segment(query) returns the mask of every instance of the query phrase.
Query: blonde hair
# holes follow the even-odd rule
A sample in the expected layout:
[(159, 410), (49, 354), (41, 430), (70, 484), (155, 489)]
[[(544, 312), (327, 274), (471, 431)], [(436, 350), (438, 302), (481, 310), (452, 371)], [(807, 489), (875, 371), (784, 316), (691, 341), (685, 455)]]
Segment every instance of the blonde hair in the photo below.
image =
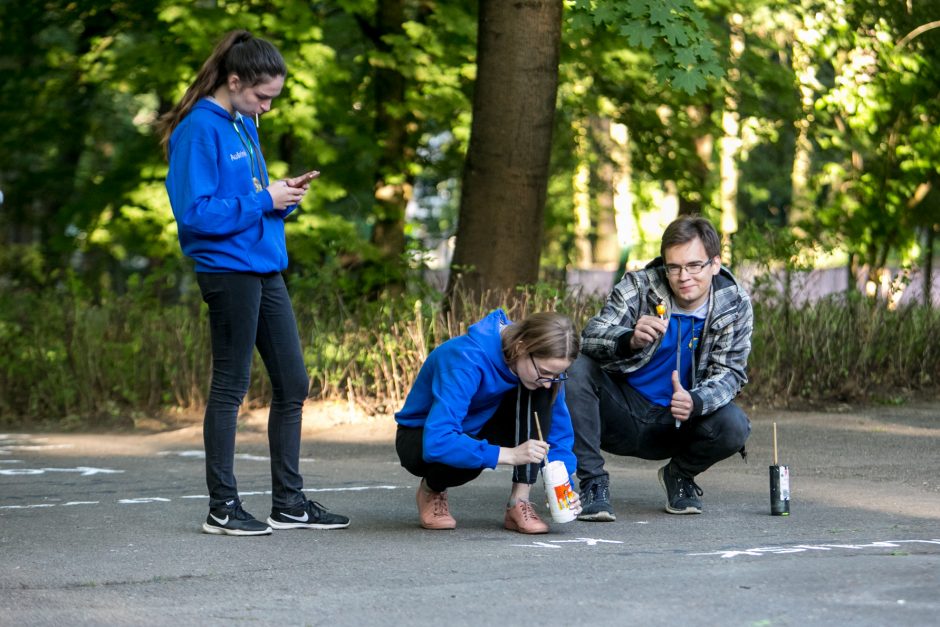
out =
[(166, 156), (170, 137), (173, 131), (199, 100), (211, 94), (228, 80), (229, 74), (234, 73), (249, 87), (278, 76), (286, 76), (287, 70), (283, 57), (274, 45), (262, 39), (254, 37), (248, 30), (236, 30), (227, 33), (216, 46), (179, 102), (169, 111), (161, 116), (157, 123), (156, 128)]
[(541, 312), (532, 314), (521, 321), (505, 327), (501, 332), (502, 350), (506, 362), (510, 364), (527, 355), (541, 359), (565, 359), (573, 362), (577, 357), (580, 349), (580, 338), (572, 321), (565, 316), (554, 312)]

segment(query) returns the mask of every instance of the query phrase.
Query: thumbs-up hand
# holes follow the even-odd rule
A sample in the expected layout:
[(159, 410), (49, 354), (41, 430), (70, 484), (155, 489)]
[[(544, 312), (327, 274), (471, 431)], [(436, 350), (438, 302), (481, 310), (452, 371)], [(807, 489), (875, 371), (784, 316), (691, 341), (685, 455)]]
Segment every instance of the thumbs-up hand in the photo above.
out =
[(693, 407), (692, 398), (688, 391), (684, 389), (679, 379), (678, 371), (673, 370), (672, 374), (673, 394), (670, 405), (671, 412), (675, 419), (679, 421), (684, 421), (689, 418)]

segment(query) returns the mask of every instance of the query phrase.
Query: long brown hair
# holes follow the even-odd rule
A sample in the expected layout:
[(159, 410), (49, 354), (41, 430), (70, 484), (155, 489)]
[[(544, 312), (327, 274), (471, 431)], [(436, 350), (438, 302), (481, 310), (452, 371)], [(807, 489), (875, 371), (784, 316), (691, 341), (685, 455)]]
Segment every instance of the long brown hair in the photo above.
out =
[(211, 94), (228, 80), (229, 74), (234, 73), (247, 85), (252, 86), (276, 76), (286, 76), (287, 70), (283, 57), (274, 45), (262, 39), (254, 37), (248, 30), (235, 30), (226, 34), (216, 46), (179, 102), (158, 120), (156, 127), (165, 156), (168, 152), (168, 143), (174, 129), (200, 99)]
[[(578, 356), (580, 348), (580, 337), (572, 321), (564, 315), (552, 312), (532, 313), (520, 322), (505, 327), (501, 333), (502, 352), (507, 364), (514, 364), (518, 359), (527, 355), (541, 359), (565, 359), (573, 362)], [(552, 399), (557, 395), (560, 383), (554, 383)]]
[(513, 363), (521, 357), (528, 355), (541, 359), (565, 359), (573, 361), (577, 358), (580, 346), (580, 339), (572, 321), (564, 315), (553, 312), (541, 312), (532, 314), (521, 321), (505, 327), (500, 335), (503, 354), (507, 363)]

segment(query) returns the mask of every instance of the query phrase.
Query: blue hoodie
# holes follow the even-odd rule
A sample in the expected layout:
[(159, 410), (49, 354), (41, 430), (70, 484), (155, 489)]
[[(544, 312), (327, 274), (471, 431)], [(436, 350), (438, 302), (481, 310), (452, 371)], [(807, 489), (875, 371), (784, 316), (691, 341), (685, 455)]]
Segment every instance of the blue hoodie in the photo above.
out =
[[(424, 427), (423, 446), (425, 462), (436, 462), (459, 468), (496, 468), (500, 447), (470, 436), (478, 433), (498, 408), (505, 394), (516, 389), (521, 380), (508, 368), (503, 355), (500, 330), (511, 323), (502, 310), (497, 310), (469, 328), (467, 334), (450, 339), (433, 350), (421, 368), (403, 407), (396, 415), (396, 422), (404, 427)], [(570, 476), (576, 469), (576, 461), (572, 449), (574, 436), (563, 384), (553, 405), (551, 427), (546, 439), (550, 446), (549, 461), (563, 460)]]
[(256, 128), (252, 120), (239, 115), (234, 119), (222, 106), (208, 99), (201, 99), (172, 132), (169, 143), (169, 167), (166, 186), (177, 225), (180, 244), (184, 254), (194, 259), (197, 272), (240, 272), (269, 273), (285, 270), (288, 260), (284, 232), (284, 218), (296, 207), (274, 210), (272, 197), (266, 190), (256, 191), (252, 177), (252, 162), (256, 178), (261, 170), (260, 183), (265, 186), (269, 183)]

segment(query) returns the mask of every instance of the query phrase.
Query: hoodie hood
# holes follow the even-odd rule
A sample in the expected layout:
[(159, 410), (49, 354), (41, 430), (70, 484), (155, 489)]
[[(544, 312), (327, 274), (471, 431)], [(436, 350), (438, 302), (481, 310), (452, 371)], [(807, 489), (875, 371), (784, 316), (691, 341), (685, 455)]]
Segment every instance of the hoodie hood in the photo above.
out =
[(502, 309), (497, 309), (478, 322), (471, 325), (468, 330), (467, 339), (477, 345), (494, 370), (508, 383), (516, 384), (519, 380), (506, 363), (502, 348), (501, 331), (512, 323)]

